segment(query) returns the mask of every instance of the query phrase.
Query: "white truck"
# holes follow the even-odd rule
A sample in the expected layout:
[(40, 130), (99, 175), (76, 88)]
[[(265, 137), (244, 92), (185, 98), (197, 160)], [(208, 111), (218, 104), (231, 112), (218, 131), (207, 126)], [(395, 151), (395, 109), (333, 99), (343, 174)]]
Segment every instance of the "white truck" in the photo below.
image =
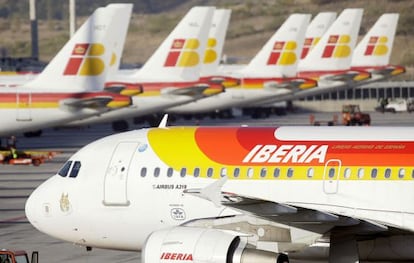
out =
[(394, 113), (401, 112), (410, 112), (414, 111), (414, 100), (412, 99), (396, 99), (389, 101), (385, 106), (384, 105), (383, 112), (390, 112)]

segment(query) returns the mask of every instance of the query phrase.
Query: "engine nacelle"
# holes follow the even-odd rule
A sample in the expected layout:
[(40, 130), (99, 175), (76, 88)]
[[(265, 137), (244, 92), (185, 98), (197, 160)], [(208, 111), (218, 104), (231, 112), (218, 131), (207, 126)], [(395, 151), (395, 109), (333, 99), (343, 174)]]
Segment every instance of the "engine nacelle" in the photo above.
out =
[(143, 263), (153, 263), (180, 262), (187, 263), (191, 262), (198, 263), (254, 263), (258, 262), (269, 263), (288, 263), (288, 259), (286, 255), (249, 248), (246, 248), (246, 244), (239, 237), (219, 230), (213, 229), (190, 227), (176, 227), (154, 232), (148, 237), (141, 255)]

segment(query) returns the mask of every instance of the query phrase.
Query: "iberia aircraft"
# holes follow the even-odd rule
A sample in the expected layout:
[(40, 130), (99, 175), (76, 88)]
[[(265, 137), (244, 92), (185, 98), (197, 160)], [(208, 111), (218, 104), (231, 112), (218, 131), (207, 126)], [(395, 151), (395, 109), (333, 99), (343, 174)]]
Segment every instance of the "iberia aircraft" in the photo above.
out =
[(301, 55), (301, 59), (304, 59), (312, 48), (316, 46), (316, 45), (324, 34), (336, 19), (336, 12), (320, 12), (314, 17), (308, 27), (306, 32), (305, 39)]
[[(301, 59), (304, 59), (309, 53), (316, 45), (324, 34), (329, 28), (336, 19), (336, 12), (321, 12), (313, 18), (306, 31), (305, 38), (301, 54)], [(291, 94), (286, 94), (282, 96), (275, 98), (271, 98), (260, 102), (254, 105), (248, 105), (252, 108), (256, 107), (256, 113), (260, 114), (260, 112), (263, 112), (262, 107), (269, 107), (271, 103), (278, 103), (285, 100), (292, 100), (296, 98), (301, 98), (303, 93), (314, 92), (318, 93), (320, 89), (309, 90), (305, 90)]]
[[(414, 161), (414, 129), (407, 127), (165, 127), (165, 120), (159, 128), (143, 129), (109, 136), (89, 144), (70, 157), (57, 174), (42, 184), (30, 195), (25, 208), (27, 219), (39, 230), (54, 237), (83, 246), (136, 251), (142, 251), (142, 263), (167, 262), (258, 262), (288, 262), (288, 257), (294, 259), (299, 247), (283, 247), (285, 243), (294, 242), (295, 236), (285, 230), (290, 226), (308, 231), (329, 243), (329, 263), (343, 263), (369, 261), (414, 261), (414, 228), (413, 187)], [(274, 242), (272, 246), (259, 246), (260, 242)], [(248, 222), (238, 220), (244, 216), (251, 218)], [(272, 228), (274, 222), (286, 228)], [(258, 248), (267, 247), (268, 252)]]
[[(322, 93), (326, 90), (343, 89), (350, 87), (359, 81), (365, 80), (371, 78), (368, 72), (356, 70), (351, 70), (351, 62), (353, 51), (355, 47), (357, 39), (363, 12), (363, 9), (345, 9), (324, 34), (318, 42), (307, 55), (304, 59), (300, 61), (298, 71), (298, 76), (307, 77), (318, 80), (318, 93)], [(304, 92), (303, 95), (314, 95), (310, 89), (309, 92)]]
[(265, 99), (279, 96), (282, 94), (291, 93), (298, 90), (311, 88), (316, 86), (316, 81), (308, 79), (300, 78), (295, 77), (297, 64), (299, 60), (301, 48), (303, 44), (306, 28), (310, 19), (310, 15), (306, 14), (292, 14), (269, 40), (258, 54), (253, 58), (249, 64), (230, 76), (239, 79), (240, 85), (230, 88), (226, 88), (226, 92), (218, 94), (213, 97), (207, 98), (183, 105), (167, 109), (167, 112), (176, 113), (202, 113), (242, 106), (248, 104), (255, 103)]
[(35, 79), (16, 88), (0, 88), (0, 102), (1, 122), (0, 135), (11, 135), (16, 133), (33, 131), (63, 123), (92, 116), (110, 110), (130, 105), (130, 97), (103, 91), (104, 83), (112, 54), (112, 48), (115, 42), (111, 37), (111, 32), (118, 28), (126, 26), (121, 22), (131, 15), (132, 5), (128, 4), (113, 4), (106, 7), (97, 9), (53, 59), (44, 70)]
[[(330, 84), (329, 81), (322, 81), (320, 87), (324, 93), (333, 90), (351, 88), (383, 79), (404, 73), (405, 69), (403, 66), (391, 65), (389, 63), (399, 15), (390, 13), (392, 14), (384, 14), (381, 16), (356, 47), (352, 57), (350, 72), (354, 72), (356, 75), (368, 73), (372, 76), (366, 80), (362, 78), (355, 81), (339, 83), (335, 82)], [(313, 95), (312, 90), (304, 92), (307, 95)], [(283, 98), (278, 98), (278, 100), (273, 100), (273, 102), (283, 99), (293, 99), (288, 97)], [(322, 32), (313, 31), (317, 34), (323, 35)], [(305, 40), (305, 44), (307, 41), (311, 44), (311, 40)], [(313, 37), (313, 39), (317, 39), (317, 37)], [(328, 79), (332, 78), (331, 75)]]
[(75, 125), (92, 124), (112, 121), (114, 130), (124, 130), (128, 128), (128, 119), (159, 112), (166, 108), (186, 103), (212, 95), (223, 91), (222, 83), (215, 83), (213, 78), (200, 80), (200, 74), (203, 56), (207, 42), (208, 32), (211, 26), (213, 14), (215, 11), (215, 7), (193, 7), (180, 22), (142, 68), (129, 75), (119, 74), (113, 78), (119, 78), (120, 81), (114, 80), (108, 80), (106, 86), (134, 86), (138, 85), (142, 86), (143, 93), (132, 97), (132, 105), (117, 111), (110, 112), (84, 120), (71, 123), (71, 125)]
[(371, 79), (364, 81), (364, 83), (381, 80), (382, 79), (405, 73), (405, 67), (396, 65), (390, 65), (390, 57), (393, 45), (398, 22), (399, 14), (395, 13), (388, 13), (382, 15), (361, 41), (356, 48), (353, 55), (351, 65), (351, 69), (367, 71), (371, 73)]

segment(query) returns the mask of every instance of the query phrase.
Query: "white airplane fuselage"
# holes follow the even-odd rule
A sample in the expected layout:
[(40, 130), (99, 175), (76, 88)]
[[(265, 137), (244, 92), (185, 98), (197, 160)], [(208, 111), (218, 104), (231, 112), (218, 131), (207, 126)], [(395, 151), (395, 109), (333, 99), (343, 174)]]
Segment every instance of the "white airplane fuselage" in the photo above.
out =
[[(159, 128), (134, 131), (110, 136), (90, 144), (70, 158), (75, 167), (78, 161), (79, 171), (73, 172), (73, 168), (64, 176), (57, 174), (49, 179), (33, 192), (26, 204), (26, 214), (31, 223), (39, 230), (55, 237), (80, 245), (125, 250), (141, 250), (149, 234), (158, 230), (205, 218), (211, 218), (239, 214), (240, 212), (205, 199), (184, 192), (193, 189), (205, 189), (224, 176), (228, 179), (222, 187), (222, 192), (298, 207), (320, 211), (324, 213), (365, 220), (379, 226), (390, 226), (410, 232), (414, 231), (414, 207), (410, 200), (414, 200), (414, 171), (414, 140), (412, 128), (388, 128), (310, 127), (252, 128), (244, 127), (226, 128), (208, 127), (190, 128), (177, 127), (163, 129)], [(329, 225), (320, 224), (319, 234), (329, 230)], [(231, 149), (230, 145), (239, 145)]]

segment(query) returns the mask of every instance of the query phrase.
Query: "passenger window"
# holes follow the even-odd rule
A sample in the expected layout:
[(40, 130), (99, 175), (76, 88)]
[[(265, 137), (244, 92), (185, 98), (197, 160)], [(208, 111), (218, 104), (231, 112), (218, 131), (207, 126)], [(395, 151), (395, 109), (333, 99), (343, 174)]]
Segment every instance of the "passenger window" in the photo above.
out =
[(254, 172), (253, 168), (248, 168), (247, 171), (247, 176), (248, 178), (252, 178), (254, 173)]
[(376, 178), (377, 176), (378, 171), (377, 168), (373, 168), (371, 171), (371, 178)]
[(221, 168), (220, 172), (220, 176), (223, 177), (225, 177), (227, 174), (227, 168)]
[(292, 177), (294, 172), (293, 168), (288, 168), (287, 173), (287, 177), (290, 178)]
[(75, 161), (73, 165), (73, 167), (70, 173), (69, 177), (74, 178), (76, 178), (78, 175), (79, 171), (81, 167), (81, 162), (79, 161)]
[(361, 179), (364, 177), (364, 168), (359, 168), (358, 171), (358, 178)]
[(141, 177), (145, 177), (147, 173), (147, 168), (146, 167), (142, 167), (141, 170), (141, 174), (140, 172), (141, 176)]
[(200, 168), (196, 167), (194, 170), (194, 174), (193, 172), (194, 177), (199, 177), (200, 173)]
[(403, 179), (405, 176), (405, 169), (404, 168), (400, 168), (398, 173), (398, 177), (401, 179)]
[(235, 168), (233, 172), (233, 176), (237, 178), (238, 177), (239, 177), (240, 172), (240, 168)]
[(385, 170), (384, 177), (386, 178), (390, 178), (391, 176), (391, 170), (392, 169), (388, 168)]
[(351, 176), (351, 169), (350, 168), (346, 168), (344, 171), (344, 178), (349, 179)]
[(208, 177), (212, 177), (214, 172), (213, 167), (212, 169), (211, 167), (207, 169), (207, 175)]
[(308, 169), (307, 172), (307, 176), (308, 178), (312, 178), (314, 175), (314, 168), (312, 167)]
[(173, 168), (169, 167), (167, 170), (167, 177), (172, 177), (173, 173)]
[(157, 166), (154, 170), (154, 177), (159, 177), (160, 173), (160, 168), (158, 167)]
[(262, 168), (260, 171), (260, 177), (262, 177), (262, 178), (266, 177), (267, 171), (267, 169), (266, 168)]
[(328, 172), (328, 177), (331, 179), (335, 177), (336, 169), (332, 167), (331, 167)]
[(181, 177), (185, 177), (187, 172), (187, 170), (184, 166), (180, 171), (180, 175)]
[(59, 170), (58, 174), (63, 177), (66, 177), (67, 176), (71, 166), (72, 162), (73, 161), (69, 161), (65, 163), (63, 167)]
[(279, 177), (280, 173), (280, 169), (279, 168), (275, 168), (273, 172), (273, 177), (275, 178)]

